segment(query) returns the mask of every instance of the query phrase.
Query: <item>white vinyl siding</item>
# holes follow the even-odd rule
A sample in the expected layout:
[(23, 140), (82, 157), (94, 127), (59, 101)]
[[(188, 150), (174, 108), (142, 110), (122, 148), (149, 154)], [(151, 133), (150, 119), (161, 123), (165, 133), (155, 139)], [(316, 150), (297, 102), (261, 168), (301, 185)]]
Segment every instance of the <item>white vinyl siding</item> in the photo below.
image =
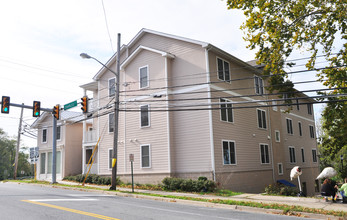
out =
[(150, 149), (150, 145), (141, 145), (141, 168), (150, 168), (151, 166)]
[(222, 141), (223, 152), (223, 156), (224, 160), (223, 159), (223, 164), (226, 165), (236, 164), (236, 155), (235, 142), (233, 141)]
[(140, 107), (140, 121), (141, 127), (148, 127), (150, 126), (149, 111), (149, 105), (144, 105)]
[(108, 92), (109, 96), (114, 96), (115, 94), (115, 78), (112, 78), (108, 80)]
[(217, 67), (218, 75), (218, 79), (228, 82), (230, 82), (230, 66), (229, 62), (226, 61), (219, 58), (217, 58)]
[(259, 95), (263, 95), (264, 93), (263, 83), (263, 79), (261, 77), (255, 76), (254, 77), (254, 81), (255, 93)]
[(293, 135), (293, 132), (292, 119), (286, 118), (287, 133), (291, 135)]
[(296, 161), (295, 148), (293, 147), (289, 147), (289, 160), (290, 158), (289, 162), (292, 163), (296, 163)]
[(260, 149), (261, 159), (261, 163), (264, 164), (268, 164), (270, 163), (269, 156), (269, 148), (267, 144), (260, 144)]
[(266, 112), (265, 110), (257, 109), (257, 114), (258, 124), (258, 128), (266, 129), (267, 128), (266, 117)]
[[(220, 105), (221, 111), (220, 109), (221, 115), (221, 120), (224, 121), (228, 122), (232, 122), (234, 121), (233, 118), (233, 113), (232, 104), (222, 104)], [(226, 102), (230, 102), (229, 100), (223, 99), (221, 97), (220, 101), (221, 103)]]

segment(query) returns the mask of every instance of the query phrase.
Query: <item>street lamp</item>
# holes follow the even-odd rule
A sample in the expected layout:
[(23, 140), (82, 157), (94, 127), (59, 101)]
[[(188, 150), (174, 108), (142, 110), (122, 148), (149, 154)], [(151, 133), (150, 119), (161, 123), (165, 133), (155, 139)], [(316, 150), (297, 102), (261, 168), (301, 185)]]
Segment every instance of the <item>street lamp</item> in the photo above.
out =
[(111, 185), (110, 190), (116, 190), (117, 170), (117, 157), (118, 137), (118, 131), (119, 111), (119, 95), (120, 73), (120, 36), (121, 36), (118, 32), (118, 44), (117, 49), (116, 72), (115, 72), (109, 68), (104, 64), (97, 59), (85, 53), (81, 53), (80, 56), (85, 59), (93, 59), (103, 66), (105, 68), (114, 74), (115, 74), (116, 78), (116, 89), (115, 97), (114, 118), (114, 136), (113, 151), (112, 166), (112, 170)]

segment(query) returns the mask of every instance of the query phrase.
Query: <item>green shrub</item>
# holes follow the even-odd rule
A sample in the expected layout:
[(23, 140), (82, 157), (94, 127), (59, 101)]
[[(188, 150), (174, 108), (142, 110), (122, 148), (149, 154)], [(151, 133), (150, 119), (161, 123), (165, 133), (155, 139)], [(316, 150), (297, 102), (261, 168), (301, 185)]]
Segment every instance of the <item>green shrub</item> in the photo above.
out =
[(271, 184), (265, 188), (265, 192), (268, 194), (273, 195), (292, 196), (296, 196), (298, 193), (298, 189), (294, 187), (291, 187), (278, 184)]
[(200, 180), (185, 179), (179, 178), (175, 178), (167, 177), (163, 179), (162, 183), (163, 183), (162, 187), (166, 190), (180, 191), (193, 192), (212, 192), (214, 191), (216, 187), (216, 183), (215, 182), (211, 180), (207, 180), (207, 178), (203, 177), (199, 178)]

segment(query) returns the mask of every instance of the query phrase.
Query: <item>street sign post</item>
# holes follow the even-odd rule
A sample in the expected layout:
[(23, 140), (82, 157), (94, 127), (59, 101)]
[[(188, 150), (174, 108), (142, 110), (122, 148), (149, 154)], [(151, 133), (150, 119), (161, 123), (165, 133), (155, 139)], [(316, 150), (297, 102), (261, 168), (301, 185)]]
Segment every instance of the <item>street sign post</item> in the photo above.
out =
[(66, 110), (77, 106), (77, 101), (76, 100), (74, 101), (64, 105), (64, 110)]

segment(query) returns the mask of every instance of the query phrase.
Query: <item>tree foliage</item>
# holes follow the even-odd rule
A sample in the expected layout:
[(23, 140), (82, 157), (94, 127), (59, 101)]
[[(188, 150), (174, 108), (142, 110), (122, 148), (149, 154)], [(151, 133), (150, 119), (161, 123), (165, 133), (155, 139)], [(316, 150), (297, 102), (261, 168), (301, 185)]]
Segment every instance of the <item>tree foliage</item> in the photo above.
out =
[[(16, 140), (13, 139), (8, 137), (6, 133), (0, 128), (0, 180), (6, 179), (8, 178), (12, 178), (14, 174), (14, 166), (16, 150)], [(18, 166), (17, 170), (19, 171), (17, 176), (21, 175), (20, 171), (24, 171), (25, 175), (26, 175), (30, 174), (31, 170), (30, 163), (26, 160), (28, 159), (28, 155), (22, 152), (19, 152), (18, 161)]]
[(347, 146), (347, 106), (346, 98), (347, 90), (347, 71), (346, 67), (347, 63), (347, 0), (342, 0), (227, 0), (228, 9), (239, 9), (243, 11), (247, 19), (240, 28), (246, 33), (244, 38), (248, 43), (249, 49), (257, 49), (256, 58), (260, 64), (264, 64), (264, 74), (268, 75), (273, 74), (276, 76), (270, 78), (270, 92), (274, 90), (278, 91), (282, 88), (286, 88), (290, 91), (290, 86), (282, 87), (286, 75), (284, 69), (285, 65), (295, 66), (295, 63), (287, 63), (286, 61), (294, 50), (306, 50), (312, 54), (306, 64), (307, 70), (315, 70), (317, 56), (323, 54), (327, 62), (327, 66), (321, 70), (317, 72), (317, 80), (319, 80), (332, 91), (321, 93), (322, 94), (336, 95), (336, 97), (331, 97), (323, 113), (323, 128), (324, 134), (321, 139), (321, 153), (323, 157), (323, 162), (330, 164), (335, 163), (337, 154), (345, 146)]

